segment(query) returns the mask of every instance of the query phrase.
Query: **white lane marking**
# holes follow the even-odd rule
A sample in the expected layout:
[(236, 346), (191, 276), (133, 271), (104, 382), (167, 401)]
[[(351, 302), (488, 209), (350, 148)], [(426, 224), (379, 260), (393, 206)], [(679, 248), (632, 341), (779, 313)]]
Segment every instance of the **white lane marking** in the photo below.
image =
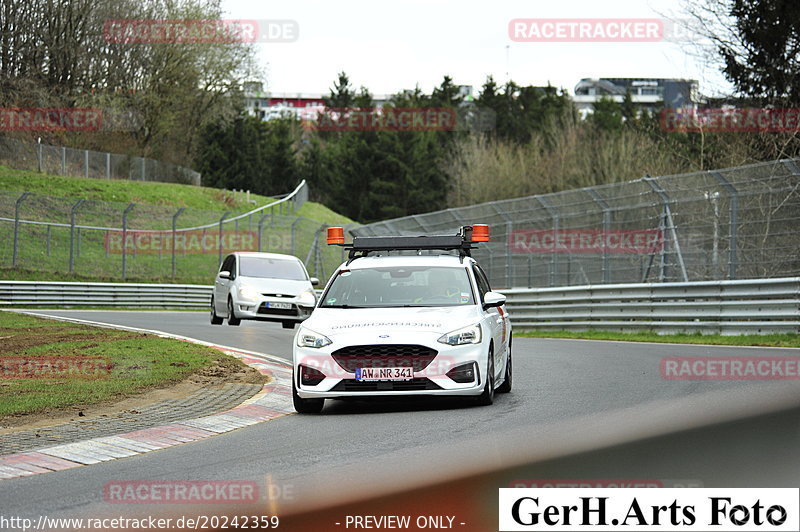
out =
[(146, 329), (90, 320), (47, 314), (40, 312), (21, 309), (2, 309), (3, 311), (14, 312), (61, 321), (64, 321), (122, 330), (152, 334), (161, 337), (187, 341), (201, 345), (237, 352), (283, 365), (289, 368), (292, 367), (291, 362), (276, 356), (217, 344), (189, 337), (151, 329)]

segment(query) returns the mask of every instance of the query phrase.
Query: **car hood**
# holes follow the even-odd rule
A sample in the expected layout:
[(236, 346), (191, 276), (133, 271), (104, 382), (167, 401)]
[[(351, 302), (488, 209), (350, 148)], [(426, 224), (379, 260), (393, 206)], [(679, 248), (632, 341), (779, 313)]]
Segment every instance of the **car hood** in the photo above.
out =
[(279, 294), (286, 296), (295, 296), (310, 288), (312, 284), (307, 280), (294, 280), (266, 278), (238, 277), (237, 282), (238, 286), (249, 286), (262, 293)]
[(303, 324), (303, 326), (332, 338), (345, 335), (387, 335), (401, 338), (413, 332), (425, 332), (443, 334), (476, 323), (479, 319), (476, 305), (465, 306), (394, 308), (340, 309), (317, 308)]

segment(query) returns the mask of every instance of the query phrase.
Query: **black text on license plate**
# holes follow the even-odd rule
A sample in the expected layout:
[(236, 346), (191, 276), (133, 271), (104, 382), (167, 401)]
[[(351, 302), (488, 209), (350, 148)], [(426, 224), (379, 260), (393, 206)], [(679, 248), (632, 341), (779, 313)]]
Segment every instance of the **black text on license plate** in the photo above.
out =
[(388, 381), (399, 380), (409, 380), (413, 378), (413, 367), (392, 367), (390, 368), (356, 368), (355, 372), (356, 380), (363, 381), (388, 380)]
[(290, 303), (276, 302), (265, 302), (264, 304), (266, 308), (277, 309), (281, 309), (288, 310), (292, 308), (292, 304)]

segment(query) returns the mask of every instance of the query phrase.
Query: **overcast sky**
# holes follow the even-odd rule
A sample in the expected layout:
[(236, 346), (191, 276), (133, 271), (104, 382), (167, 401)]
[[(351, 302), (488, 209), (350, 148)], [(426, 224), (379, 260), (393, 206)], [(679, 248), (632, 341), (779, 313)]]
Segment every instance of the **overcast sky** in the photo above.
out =
[(267, 90), (275, 92), (327, 93), (339, 71), (345, 71), (355, 86), (365, 86), (374, 94), (389, 94), (418, 85), (427, 93), (440, 83), (444, 75), (450, 75), (456, 84), (473, 86), (476, 94), (489, 74), (500, 82), (510, 78), (522, 85), (552, 85), (566, 88), (572, 95), (575, 84), (582, 78), (617, 77), (697, 78), (702, 94), (710, 95), (731, 90), (717, 68), (699, 59), (692, 45), (668, 42), (622, 43), (577, 42), (567, 43), (513, 42), (508, 35), (508, 21), (518, 18), (681, 18), (683, 0), (296, 0), (287, 3), (270, 0), (222, 0), (227, 18), (268, 20), (289, 19), (299, 23), (299, 38), (295, 42), (257, 44), (260, 63), (267, 70)]

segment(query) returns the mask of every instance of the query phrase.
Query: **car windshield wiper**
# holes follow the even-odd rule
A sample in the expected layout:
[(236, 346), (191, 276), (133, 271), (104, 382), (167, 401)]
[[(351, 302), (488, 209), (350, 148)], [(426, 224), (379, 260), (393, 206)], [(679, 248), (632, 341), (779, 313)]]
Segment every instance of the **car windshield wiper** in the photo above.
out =
[(335, 305), (331, 305), (325, 304), (327, 305), (322, 305), (321, 308), (338, 308), (345, 309), (366, 308), (373, 308), (368, 306), (353, 305), (345, 304)]

